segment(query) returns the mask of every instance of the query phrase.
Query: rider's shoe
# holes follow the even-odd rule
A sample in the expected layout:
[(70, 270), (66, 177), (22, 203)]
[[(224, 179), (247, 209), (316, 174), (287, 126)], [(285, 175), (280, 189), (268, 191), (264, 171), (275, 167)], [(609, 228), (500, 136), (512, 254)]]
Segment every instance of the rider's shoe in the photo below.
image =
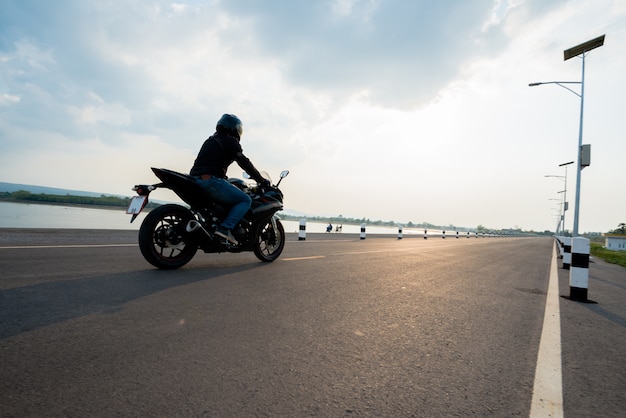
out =
[(234, 245), (238, 245), (238, 241), (236, 240), (232, 234), (231, 230), (229, 230), (225, 228), (219, 227), (215, 233), (215, 234), (225, 239), (229, 242)]

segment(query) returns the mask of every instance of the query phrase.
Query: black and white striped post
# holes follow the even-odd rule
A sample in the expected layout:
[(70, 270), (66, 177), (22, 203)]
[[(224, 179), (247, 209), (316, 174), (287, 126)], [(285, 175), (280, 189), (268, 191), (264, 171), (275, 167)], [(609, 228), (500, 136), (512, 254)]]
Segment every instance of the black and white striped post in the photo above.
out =
[(398, 238), (399, 240), (403, 238), (403, 230), (402, 225), (398, 225)]
[(459, 231), (456, 231), (456, 239), (460, 238), (459, 237)]
[(442, 232), (442, 238), (445, 239), (446, 237), (446, 232), (444, 229)]
[(427, 239), (428, 237), (427, 233), (427, 229), (424, 229), (424, 239)]
[(570, 270), (571, 258), (571, 250), (572, 238), (570, 237), (564, 237), (563, 240), (563, 250), (564, 248), (563, 257), (563, 264), (562, 268), (566, 270)]
[(570, 277), (569, 281), (570, 285), (570, 299), (576, 301), (587, 302), (588, 293), (589, 271), (590, 240), (583, 237), (576, 237), (572, 239), (571, 252), (571, 260)]
[(470, 237), (470, 233), (468, 230), (467, 235), (468, 240)]
[(299, 231), (298, 240), (306, 240), (306, 219), (301, 219), (299, 222)]
[(364, 223), (363, 222), (360, 226), (360, 239), (362, 240), (366, 239), (366, 224)]

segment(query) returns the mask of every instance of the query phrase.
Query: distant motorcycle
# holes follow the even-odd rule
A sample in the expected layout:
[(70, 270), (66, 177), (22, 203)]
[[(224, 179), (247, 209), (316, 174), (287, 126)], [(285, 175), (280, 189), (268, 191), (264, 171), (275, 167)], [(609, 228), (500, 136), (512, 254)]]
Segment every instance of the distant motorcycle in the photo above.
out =
[[(271, 262), (277, 259), (282, 252), (285, 244), (285, 234), (284, 229), (276, 213), (283, 209), (283, 195), (278, 187), (283, 178), (289, 174), (288, 170), (283, 171), (277, 184), (267, 187), (249, 186), (241, 179), (228, 179), (229, 182), (249, 195), (252, 200), (251, 208), (232, 231), (239, 244), (234, 245), (224, 240), (215, 234), (216, 229), (229, 212), (229, 208), (224, 207), (212, 200), (201, 188), (192, 176), (161, 168), (152, 168), (153, 173), (163, 182), (151, 185), (137, 185), (132, 188), (139, 194), (132, 199), (127, 212), (132, 215), (131, 224), (148, 202), (149, 194), (158, 188), (168, 188), (175, 192), (189, 207), (176, 204), (164, 204), (150, 211), (146, 216), (139, 230), (139, 246), (142, 254), (149, 263), (161, 269), (174, 269), (182, 267), (191, 260), (199, 249), (209, 253), (253, 251), (257, 258), (264, 262)], [(271, 181), (266, 173), (262, 173), (264, 177)]]

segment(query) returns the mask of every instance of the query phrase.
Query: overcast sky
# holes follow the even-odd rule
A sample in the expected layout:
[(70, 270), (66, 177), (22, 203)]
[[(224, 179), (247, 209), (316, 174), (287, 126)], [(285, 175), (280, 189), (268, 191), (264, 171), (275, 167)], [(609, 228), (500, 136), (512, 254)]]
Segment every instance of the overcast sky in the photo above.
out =
[[(295, 0), (105, 0), (1, 0), (0, 9), (0, 181), (48, 186), (131, 196), (133, 184), (157, 182), (149, 167), (154, 166), (188, 172), (203, 141), (214, 132), (215, 123), (223, 113), (235, 113), (244, 121), (243, 150), (256, 166), (276, 177), (283, 168), (292, 172), (282, 183), (286, 208), (300, 213), (475, 227), (555, 230), (564, 182), (565, 169), (558, 165), (577, 159), (580, 98), (555, 84), (529, 88), (534, 81), (581, 81), (582, 59), (563, 60), (563, 50), (606, 33), (605, 45), (587, 54), (583, 142), (591, 145), (591, 165), (582, 171), (579, 231), (605, 232), (626, 221), (626, 141), (623, 124), (626, 108), (626, 2), (622, 0)], [(567, 169), (567, 229), (572, 229), (576, 183), (576, 163)], [(228, 174), (241, 178), (241, 169), (234, 164)], [(165, 191), (156, 191), (154, 199), (171, 199)]]

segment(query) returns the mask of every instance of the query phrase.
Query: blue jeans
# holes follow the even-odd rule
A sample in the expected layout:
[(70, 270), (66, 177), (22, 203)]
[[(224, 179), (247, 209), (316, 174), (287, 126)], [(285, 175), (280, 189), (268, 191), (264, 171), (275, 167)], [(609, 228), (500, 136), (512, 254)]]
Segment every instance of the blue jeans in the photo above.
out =
[(230, 211), (226, 218), (222, 222), (221, 227), (232, 230), (244, 216), (251, 206), (251, 198), (245, 193), (225, 180), (214, 176), (207, 180), (196, 179), (196, 181), (207, 194), (218, 203), (226, 207), (231, 207)]

